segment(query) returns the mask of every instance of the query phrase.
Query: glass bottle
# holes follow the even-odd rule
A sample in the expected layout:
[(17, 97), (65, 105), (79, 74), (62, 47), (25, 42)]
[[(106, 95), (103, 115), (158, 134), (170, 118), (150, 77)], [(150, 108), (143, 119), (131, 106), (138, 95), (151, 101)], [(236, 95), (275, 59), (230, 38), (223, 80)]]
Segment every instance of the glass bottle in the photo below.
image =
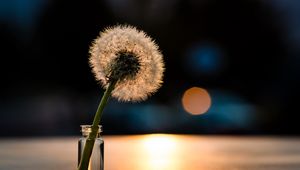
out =
[[(100, 134), (102, 131), (102, 127), (103, 126), (99, 125), (99, 129), (94, 145), (92, 153), (90, 160), (89, 166), (88, 170), (103, 170), (104, 168), (104, 142)], [(80, 162), (80, 161), (84, 148), (86, 140), (88, 136), (91, 131), (91, 125), (81, 125), (81, 127), (82, 137), (79, 139), (78, 144), (78, 166)]]

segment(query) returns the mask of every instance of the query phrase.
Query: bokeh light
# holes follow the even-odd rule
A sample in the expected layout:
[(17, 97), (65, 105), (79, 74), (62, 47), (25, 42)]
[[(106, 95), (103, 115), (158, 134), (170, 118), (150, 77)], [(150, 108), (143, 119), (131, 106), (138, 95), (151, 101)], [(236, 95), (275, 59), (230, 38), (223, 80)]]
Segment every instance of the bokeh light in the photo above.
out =
[(209, 94), (205, 89), (197, 87), (192, 87), (184, 92), (184, 94), (182, 98), (182, 103), (184, 110), (193, 115), (198, 115), (203, 114), (206, 112), (207, 112), (211, 105), (211, 98)]
[(223, 56), (224, 55), (222, 50), (217, 45), (210, 43), (206, 43), (208, 44), (196, 44), (187, 49), (187, 59), (185, 60), (186, 64), (186, 69), (195, 73), (200, 74), (216, 74), (220, 72), (224, 67), (225, 62)]

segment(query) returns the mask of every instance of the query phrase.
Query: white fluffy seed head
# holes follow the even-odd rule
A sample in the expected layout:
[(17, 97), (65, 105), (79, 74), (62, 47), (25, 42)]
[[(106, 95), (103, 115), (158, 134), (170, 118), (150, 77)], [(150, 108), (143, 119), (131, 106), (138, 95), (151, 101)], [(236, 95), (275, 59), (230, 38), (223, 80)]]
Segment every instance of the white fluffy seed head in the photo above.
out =
[(96, 38), (90, 48), (90, 54), (89, 63), (96, 78), (106, 89), (111, 77), (112, 68), (116, 68), (116, 62), (121, 53), (131, 54), (126, 56), (136, 57), (138, 64), (138, 70), (126, 77), (123, 76), (117, 83), (111, 95), (121, 101), (139, 101), (144, 100), (158, 89), (162, 83), (164, 68), (163, 57), (156, 44), (153, 40), (142, 31), (136, 29), (135, 27), (126, 25), (120, 25), (108, 28), (104, 31), (100, 33), (99, 37)]

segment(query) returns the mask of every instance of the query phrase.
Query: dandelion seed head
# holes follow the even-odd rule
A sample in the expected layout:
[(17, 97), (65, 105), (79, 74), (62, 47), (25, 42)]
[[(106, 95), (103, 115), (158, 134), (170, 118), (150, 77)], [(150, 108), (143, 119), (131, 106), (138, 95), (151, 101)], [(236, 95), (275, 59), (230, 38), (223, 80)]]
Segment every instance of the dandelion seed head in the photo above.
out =
[(117, 79), (118, 81), (111, 95), (121, 101), (139, 101), (144, 100), (153, 93), (161, 86), (164, 69), (164, 65), (162, 55), (154, 41), (142, 31), (138, 30), (134, 27), (125, 25), (126, 26), (119, 26), (108, 28), (104, 31), (100, 33), (99, 37), (95, 39), (90, 49), (90, 57), (89, 62), (97, 80), (101, 83), (104, 88), (106, 88), (109, 82), (114, 79)]

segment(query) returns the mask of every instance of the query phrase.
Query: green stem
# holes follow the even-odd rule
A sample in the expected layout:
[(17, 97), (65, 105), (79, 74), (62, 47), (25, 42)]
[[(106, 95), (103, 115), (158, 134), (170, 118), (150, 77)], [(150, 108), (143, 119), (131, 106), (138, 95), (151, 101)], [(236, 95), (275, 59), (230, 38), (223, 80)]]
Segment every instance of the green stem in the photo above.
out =
[(96, 136), (97, 136), (98, 131), (99, 127), (98, 126), (103, 113), (104, 108), (108, 100), (111, 95), (111, 93), (114, 88), (117, 81), (111, 81), (108, 86), (104, 94), (98, 107), (97, 111), (95, 115), (91, 129), (91, 132), (86, 140), (86, 142), (84, 148), (83, 153), (81, 157), (80, 163), (78, 167), (78, 170), (87, 170), (88, 168), (89, 162), (92, 152)]

